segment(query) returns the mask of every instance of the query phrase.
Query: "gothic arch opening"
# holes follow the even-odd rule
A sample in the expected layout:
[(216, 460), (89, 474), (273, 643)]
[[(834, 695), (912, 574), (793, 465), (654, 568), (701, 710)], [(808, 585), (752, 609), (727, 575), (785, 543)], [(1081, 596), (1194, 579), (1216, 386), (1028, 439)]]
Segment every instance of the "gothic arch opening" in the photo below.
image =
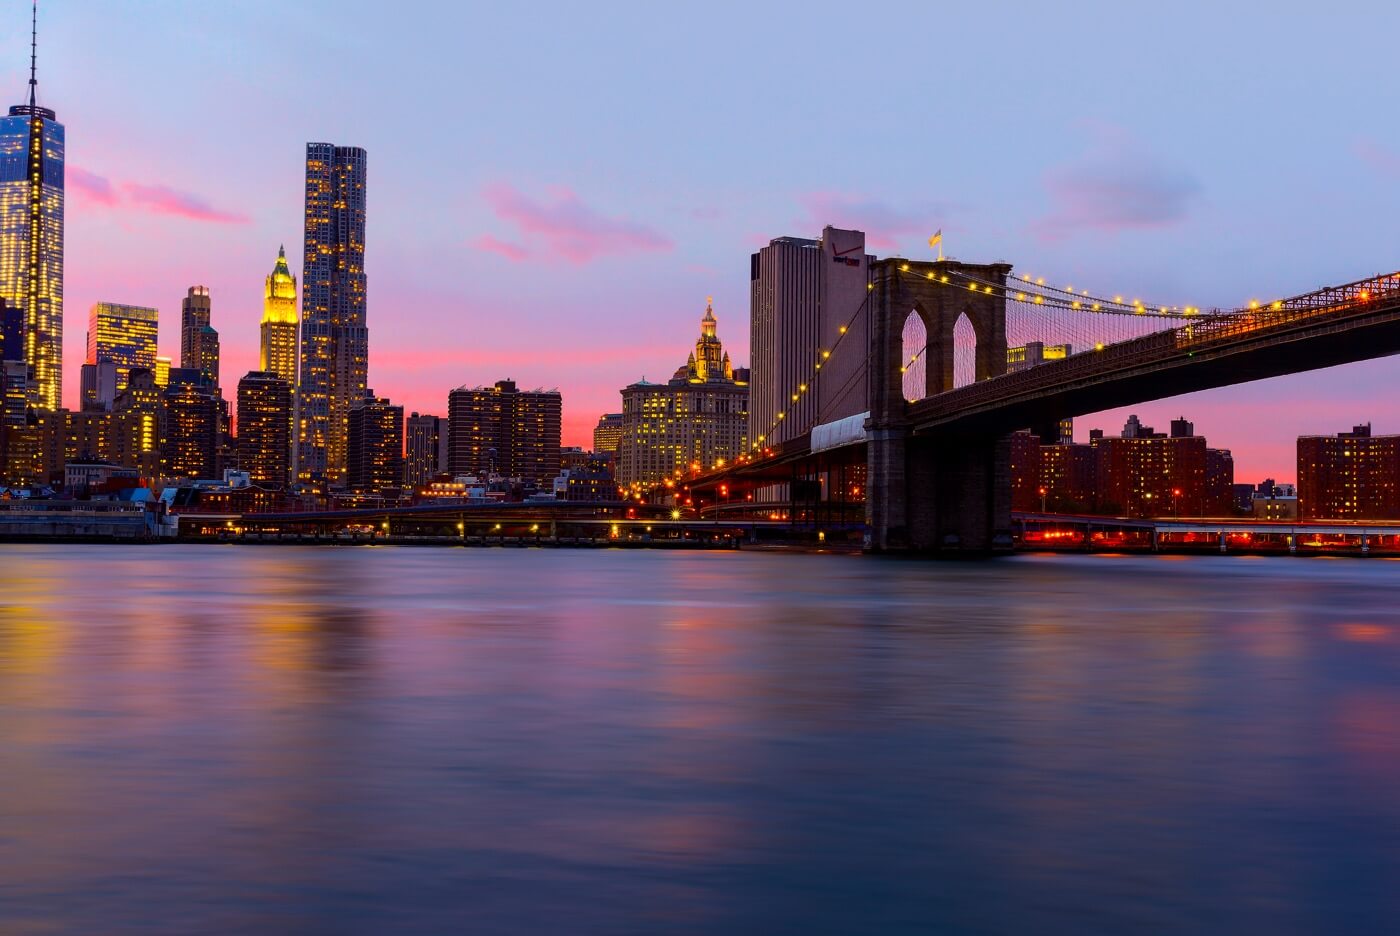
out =
[(927, 330), (920, 314), (916, 310), (910, 312), (904, 322), (902, 333), (902, 354), (900, 366), (906, 369), (902, 374), (902, 381), (904, 398), (911, 402), (924, 398), (927, 394)]
[(974, 383), (976, 379), (977, 337), (974, 327), (966, 313), (960, 313), (953, 330), (953, 387), (957, 388)]

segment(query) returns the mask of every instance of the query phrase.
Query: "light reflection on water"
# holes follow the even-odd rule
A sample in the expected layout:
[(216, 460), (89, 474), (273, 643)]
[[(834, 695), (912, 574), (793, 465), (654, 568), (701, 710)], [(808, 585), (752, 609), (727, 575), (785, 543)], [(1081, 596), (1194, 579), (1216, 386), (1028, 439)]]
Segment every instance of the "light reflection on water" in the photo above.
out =
[(1400, 586), (1387, 563), (1265, 559), (1035, 556), (980, 565), (761, 554), (241, 547), (36, 547), (0, 546), (0, 933), (350, 932), (1275, 932), (1395, 931), (1400, 907)]

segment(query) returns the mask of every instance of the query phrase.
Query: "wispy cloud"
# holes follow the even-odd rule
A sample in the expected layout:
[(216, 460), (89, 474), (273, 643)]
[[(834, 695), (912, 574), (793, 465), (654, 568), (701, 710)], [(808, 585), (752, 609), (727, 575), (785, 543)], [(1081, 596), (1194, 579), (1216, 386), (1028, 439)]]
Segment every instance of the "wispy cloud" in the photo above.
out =
[(1367, 139), (1362, 139), (1355, 142), (1354, 151), (1356, 156), (1375, 170), (1384, 175), (1400, 179), (1400, 153), (1385, 147), (1373, 140)]
[(204, 199), (196, 195), (175, 190), (162, 185), (148, 185), (132, 182), (122, 185), (123, 193), (135, 204), (143, 207), (155, 214), (175, 216), (199, 221), (228, 224), (242, 224), (250, 221), (246, 215), (215, 208)]
[(116, 205), (119, 200), (118, 194), (107, 178), (87, 171), (76, 166), (68, 165), (65, 170), (65, 186), (91, 203), (105, 205)]
[(509, 243), (489, 233), (472, 240), (472, 246), (518, 260), (538, 253), (581, 265), (602, 256), (644, 251), (668, 251), (674, 243), (663, 234), (646, 225), (623, 218), (606, 216), (585, 204), (572, 190), (562, 187), (551, 189), (546, 200), (532, 198), (506, 183), (495, 183), (484, 188), (483, 196), (497, 218), (514, 226), (524, 244)]
[(924, 239), (943, 226), (951, 206), (944, 204), (918, 204), (908, 207), (896, 207), (872, 198), (831, 191), (819, 191), (800, 195), (797, 199), (806, 212), (806, 217), (798, 222), (814, 233), (827, 225), (866, 231), (868, 245), (874, 249), (891, 250), (896, 248), (900, 239), (917, 235)]
[(1159, 228), (1183, 221), (1200, 189), (1198, 182), (1186, 171), (1164, 165), (1142, 147), (1115, 128), (1097, 127), (1097, 143), (1079, 161), (1047, 170), (1043, 182), (1050, 208), (1048, 213), (1030, 224), (1033, 233), (1044, 240), (1057, 240), (1084, 230), (1114, 234), (1127, 230)]
[(522, 246), (502, 240), (489, 233), (481, 235), (470, 242), (470, 246), (479, 250), (496, 253), (514, 262), (522, 261), (529, 257), (530, 252)]
[(216, 208), (200, 196), (180, 191), (161, 185), (151, 185), (135, 182), (113, 183), (109, 178), (69, 164), (66, 168), (65, 182), (81, 198), (92, 204), (113, 207), (121, 206), (152, 214), (171, 216), (203, 222), (227, 224), (242, 224), (250, 221), (246, 215)]

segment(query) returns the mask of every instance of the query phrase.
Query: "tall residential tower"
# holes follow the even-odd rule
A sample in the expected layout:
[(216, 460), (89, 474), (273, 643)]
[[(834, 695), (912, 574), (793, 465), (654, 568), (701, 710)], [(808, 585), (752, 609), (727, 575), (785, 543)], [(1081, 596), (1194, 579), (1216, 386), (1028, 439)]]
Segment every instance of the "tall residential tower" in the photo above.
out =
[(28, 104), (10, 106), (8, 116), (0, 117), (0, 299), (23, 312), (23, 360), (28, 367), (27, 382), (30, 404), (38, 409), (55, 410), (61, 406), (64, 236), (64, 198), (65, 130), (53, 110), (37, 106), (36, 28), (32, 33)]
[(306, 157), (305, 219), (300, 370), (297, 398), (297, 478), (302, 481), (322, 480), (335, 486), (345, 480), (350, 403), (363, 400), (367, 386), (368, 335), (366, 326), (365, 223), (366, 189), (366, 152), (362, 148), (310, 142)]

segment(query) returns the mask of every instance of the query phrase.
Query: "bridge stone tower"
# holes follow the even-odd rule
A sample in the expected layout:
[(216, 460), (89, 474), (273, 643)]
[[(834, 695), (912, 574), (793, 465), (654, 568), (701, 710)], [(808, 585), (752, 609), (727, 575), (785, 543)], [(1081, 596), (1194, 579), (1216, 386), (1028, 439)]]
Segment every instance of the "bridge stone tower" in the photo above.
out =
[(878, 552), (921, 551), (988, 551), (999, 545), (1010, 529), (1010, 438), (993, 435), (914, 434), (903, 389), (903, 327), (910, 312), (918, 313), (926, 329), (927, 395), (954, 388), (954, 331), (960, 317), (966, 316), (976, 336), (975, 377), (979, 381), (1007, 372), (1005, 284), (1011, 270), (1010, 264), (967, 264), (949, 260), (922, 262), (888, 259), (873, 263), (871, 274), (867, 510), (870, 550)]

